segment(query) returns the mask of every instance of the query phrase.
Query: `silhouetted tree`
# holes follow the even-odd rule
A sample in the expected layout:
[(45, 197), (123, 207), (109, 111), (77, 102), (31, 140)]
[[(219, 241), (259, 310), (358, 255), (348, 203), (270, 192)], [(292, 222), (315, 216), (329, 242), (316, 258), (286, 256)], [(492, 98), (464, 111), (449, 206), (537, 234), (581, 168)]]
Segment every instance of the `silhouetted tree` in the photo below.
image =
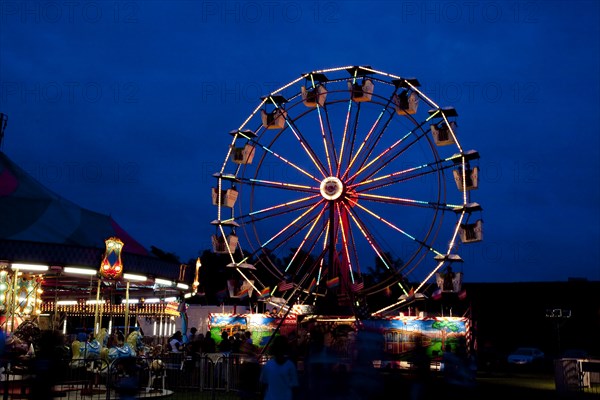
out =
[(181, 263), (178, 256), (175, 253), (167, 252), (155, 246), (150, 246), (151, 252), (154, 255), (158, 258), (165, 261), (175, 263)]

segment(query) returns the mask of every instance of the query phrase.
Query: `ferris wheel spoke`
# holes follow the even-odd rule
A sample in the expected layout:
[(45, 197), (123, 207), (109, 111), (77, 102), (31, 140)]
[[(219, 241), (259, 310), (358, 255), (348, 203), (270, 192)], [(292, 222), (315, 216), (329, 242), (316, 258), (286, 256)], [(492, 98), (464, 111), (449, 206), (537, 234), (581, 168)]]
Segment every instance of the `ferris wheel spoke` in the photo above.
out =
[(241, 222), (247, 221), (257, 222), (269, 218), (271, 218), (289, 213), (291, 213), (305, 209), (311, 206), (311, 204), (303, 204), (311, 200), (315, 200), (318, 196), (305, 197), (305, 198), (275, 205), (258, 210), (242, 215), (236, 217), (237, 220)]
[(320, 182), (321, 180), (310, 173), (296, 164), (290, 161), (284, 157), (272, 150), (267, 146), (257, 142), (258, 141), (252, 141), (253, 144), (262, 148), (266, 152), (282, 162), (287, 165), (291, 167), (315, 181)]
[[(384, 253), (383, 248), (374, 237), (366, 226), (366, 225), (354, 211), (344, 205), (349, 215), (363, 237), (367, 242), (378, 258), (382, 263), (387, 270), (395, 273), (400, 271), (394, 271), (391, 265), (391, 260), (388, 260)], [(399, 287), (407, 294), (406, 290), (400, 282), (398, 282)]]
[(437, 209), (436, 210), (452, 211), (462, 206), (461, 205), (447, 204), (434, 201), (430, 201), (413, 199), (396, 197), (392, 196), (380, 195), (369, 193), (355, 192), (359, 200), (366, 200), (390, 204), (394, 204), (413, 207)]
[[(290, 268), (298, 255), (303, 251), (304, 246), (310, 238), (313, 231), (317, 224), (322, 218), (325, 211), (325, 206), (318, 215), (314, 218), (312, 223), (301, 242), (297, 248), (289, 262), (284, 271), (287, 272)], [(323, 229), (320, 234), (312, 241), (311, 249), (314, 249), (320, 237), (323, 233)], [(309, 250), (306, 254), (307, 255), (311, 254)]]
[[(314, 204), (284, 227), (265, 242), (260, 244), (258, 247), (262, 249), (265, 248), (276, 239), (281, 236), (285, 233), (290, 231), (296, 233), (302, 229), (306, 224), (300, 225), (300, 228), (298, 228), (298, 224), (320, 204), (321, 204), (325, 201), (323, 200)], [(288, 235), (284, 241), (280, 241), (279, 244), (286, 242), (290, 239), (289, 232)], [(291, 228), (296, 227), (296, 230)]]
[(325, 151), (325, 157), (327, 162), (328, 174), (332, 176), (333, 172), (331, 157), (329, 151), (328, 140), (325, 131), (323, 117), (321, 113), (321, 106), (318, 104), (316, 105), (319, 122), (324, 151)]
[[(324, 229), (312, 236), (307, 234), (304, 241), (294, 253), (293, 257), (283, 272), (291, 276), (291, 280), (295, 282), (296, 286), (287, 299), (291, 299), (300, 290), (305, 290), (312, 291), (308, 286), (312, 285), (309, 279), (314, 278), (316, 284), (320, 283), (323, 264), (323, 260), (326, 250), (321, 250), (321, 256), (314, 260), (310, 260), (312, 252), (317, 246), (321, 238), (324, 234)], [(325, 208), (325, 206), (321, 213), (315, 217), (309, 230), (313, 230), (317, 223), (322, 219)], [(297, 257), (302, 254), (303, 258), (295, 263)], [(283, 240), (275, 249), (286, 244)], [(303, 226), (305, 227), (309, 225), (310, 221)], [(317, 274), (315, 278), (315, 270)], [(295, 266), (295, 268), (290, 267)]]
[[(347, 133), (348, 131), (348, 127), (350, 119), (352, 112), (352, 106), (353, 102), (351, 98), (348, 101), (348, 105), (345, 119), (344, 128), (342, 135), (342, 139), (340, 149), (338, 156), (338, 160), (336, 166), (337, 167), (336, 172), (336, 176), (338, 176), (340, 172), (342, 164), (345, 151)], [(352, 84), (355, 84), (356, 80), (356, 72), (353, 78)]]
[(382, 217), (373, 211), (357, 203), (356, 206), (374, 218), (390, 228), (400, 233), (407, 238), (423, 246), (436, 255), (441, 256), (444, 254), (437, 250), (423, 241), (419, 239), (415, 236), (407, 232), (388, 220)]
[[(399, 268), (395, 268), (393, 260), (389, 257), (388, 253), (384, 252), (382, 247), (375, 238), (362, 220), (353, 212), (351, 216), (355, 225), (358, 227), (360, 232), (370, 245), (377, 257), (386, 268), (392, 275), (403, 276), (399, 274), (404, 272), (404, 265)], [(403, 280), (395, 278), (391, 283), (389, 279), (385, 280), (385, 287), (389, 287), (393, 283), (397, 284), (400, 289), (407, 295), (407, 290), (402, 283)], [(356, 253), (356, 244), (354, 244), (354, 238), (352, 245)], [(370, 287), (371, 291), (377, 284), (375, 284)], [(354, 256), (358, 259), (358, 255)]]
[(285, 182), (277, 181), (266, 180), (253, 178), (237, 178), (242, 183), (247, 183), (254, 187), (258, 187), (273, 188), (283, 190), (289, 190), (298, 192), (319, 193), (319, 187), (315, 187)]
[(359, 166), (359, 170), (360, 170), (376, 147), (386, 130), (393, 118), (394, 112), (390, 113), (382, 128), (370, 145), (369, 140), (377, 128), (388, 108), (391, 102), (392, 97), (390, 97), (385, 105), (381, 110), (359, 147), (352, 157), (343, 176), (344, 179), (346, 179), (351, 170), (352, 167), (364, 149), (367, 148), (367, 153), (362, 157), (362, 161)]
[[(336, 172), (336, 176), (339, 176), (341, 171), (346, 151), (349, 152), (347, 156), (349, 164), (351, 159), (356, 136), (361, 106), (360, 102), (356, 102), (356, 111), (354, 115), (354, 119), (353, 128), (351, 129), (352, 133), (349, 147), (351, 147), (349, 151), (346, 150), (346, 139), (348, 135), (348, 129), (350, 120), (352, 113), (352, 106), (354, 102), (351, 95), (348, 101), (348, 105), (344, 125), (344, 129), (342, 133), (342, 138)], [(352, 86), (356, 85), (359, 70), (355, 68), (352, 78)]]
[(303, 148), (306, 152), (313, 163), (322, 175), (323, 178), (329, 175), (327, 169), (319, 157), (312, 148), (309, 143), (305, 140), (300, 131), (293, 121), (287, 118), (286, 117), (286, 122), (300, 143)]
[(356, 190), (358, 188), (362, 188), (363, 191), (371, 190), (405, 181), (410, 180), (451, 168), (455, 165), (452, 161), (455, 157), (454, 156), (450, 158), (442, 160), (438, 160), (428, 163), (383, 175), (375, 178), (364, 180), (360, 182), (349, 185), (349, 188)]
[[(288, 127), (291, 131), (296, 139), (304, 150), (313, 164), (319, 171), (323, 177), (327, 176), (326, 168), (321, 162), (319, 158), (310, 146), (292, 119), (290, 119), (288, 115), (284, 113), (285, 117), (285, 122)], [(270, 97), (272, 102), (278, 110), (280, 107), (274, 99)]]
[[(322, 107), (318, 100), (315, 105), (317, 112), (323, 145), (328, 171), (329, 176), (333, 175), (333, 171), (331, 157), (329, 153), (328, 139), (325, 132), (325, 128), (323, 118), (321, 111)], [(310, 77), (312, 86), (312, 90), (316, 90), (317, 86), (315, 83), (315, 80), (313, 74), (310, 74)], [(329, 136), (331, 137), (331, 133)]]
[(343, 163), (345, 158), (345, 161), (349, 164), (345, 166), (342, 164), (340, 166), (340, 173), (342, 169), (348, 170), (349, 166), (356, 143), (356, 139), (358, 127), (358, 123), (361, 110), (361, 104), (360, 102), (356, 104), (356, 110), (353, 115), (352, 122), (350, 130), (350, 135), (346, 149), (347, 155), (341, 157)]
[(339, 202), (336, 205), (336, 209), (338, 216), (339, 225), (340, 225), (339, 229), (342, 239), (342, 251), (339, 274), (343, 276), (349, 276), (351, 284), (355, 284), (355, 279), (353, 267), (353, 258), (357, 263), (357, 271), (360, 272), (357, 259), (352, 257), (350, 251), (350, 244), (353, 240), (350, 229), (346, 210), (340, 210), (341, 206)]
[[(364, 179), (368, 179), (375, 175), (384, 168), (387, 164), (406, 152), (408, 150), (426, 135), (426, 131), (422, 129), (424, 125), (437, 115), (438, 112), (435, 112), (419, 124), (415, 124), (416, 126), (380, 153), (372, 157), (370, 161), (366, 164), (363, 162), (357, 172), (352, 175), (348, 180), (350, 182), (354, 181), (357, 177), (359, 175), (371, 167), (376, 163), (379, 165), (376, 169), (368, 174)], [(406, 140), (411, 136), (413, 140), (405, 144)], [(406, 145), (403, 148), (395, 149), (402, 144)], [(391, 117), (388, 122), (388, 123), (392, 121)], [(419, 130), (421, 133), (416, 134)], [(372, 153), (372, 152), (369, 153), (369, 157)], [(366, 161), (368, 157), (364, 159)]]
[[(300, 224), (296, 224), (292, 229), (288, 229), (285, 233), (281, 231), (277, 237), (278, 241), (273, 241), (269, 243), (268, 242), (269, 246), (265, 243), (253, 249), (253, 252), (246, 258), (257, 257), (258, 253), (271, 254), (277, 253), (276, 252), (281, 249), (284, 249), (287, 243), (296, 235), (303, 230), (310, 221)], [(279, 267), (272, 263), (273, 268), (277, 269), (279, 272), (279, 275), (283, 276), (283, 272), (279, 270)], [(271, 263), (273, 262), (269, 260)]]
[[(336, 148), (335, 141), (333, 134), (333, 130), (332, 130), (330, 117), (327, 106), (322, 108), (323, 112), (324, 111), (326, 127), (327, 127), (328, 141), (329, 148), (331, 149), (331, 158), (335, 164), (335, 169), (338, 170), (337, 161), (338, 157)], [(332, 170), (331, 174), (333, 175), (333, 164), (332, 166)]]
[(282, 215), (304, 210), (311, 206), (311, 204), (302, 204), (295, 202), (289, 202), (287, 203), (279, 204), (275, 206), (264, 208), (261, 210), (253, 211), (247, 214), (239, 216), (236, 219), (241, 222), (247, 221), (256, 223), (266, 219), (271, 218), (277, 217)]

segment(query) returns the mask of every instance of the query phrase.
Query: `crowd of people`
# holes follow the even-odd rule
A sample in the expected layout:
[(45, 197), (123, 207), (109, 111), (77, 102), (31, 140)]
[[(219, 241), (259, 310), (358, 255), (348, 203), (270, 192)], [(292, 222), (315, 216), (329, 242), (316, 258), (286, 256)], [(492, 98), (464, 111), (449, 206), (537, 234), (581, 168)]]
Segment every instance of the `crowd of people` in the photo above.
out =
[[(268, 338), (268, 342), (255, 345), (250, 331), (239, 331), (232, 334), (225, 330), (215, 339), (212, 332), (199, 333), (196, 328), (191, 328), (187, 336), (178, 330), (164, 342), (163, 356), (170, 357), (179, 354), (191, 369), (199, 367), (198, 361), (208, 354), (218, 354), (223, 358), (232, 353), (240, 370), (236, 388), (241, 399), (290, 400), (301, 398), (319, 399), (380, 398), (385, 394), (387, 383), (374, 366), (374, 361), (384, 359), (383, 337), (380, 333), (367, 331), (349, 332), (352, 340), (343, 358), (336, 353), (329, 333), (321, 330), (313, 330), (302, 336), (275, 335)], [(58, 332), (45, 332), (39, 339), (36, 348), (37, 352), (32, 367), (37, 371), (38, 381), (32, 391), (32, 398), (42, 398), (57, 378), (56, 374), (64, 369), (57, 364), (66, 353), (65, 337)], [(468, 357), (465, 346), (455, 342), (454, 349), (447, 342), (441, 358), (443, 382), (448, 392), (461, 393), (470, 389), (475, 383), (474, 361)], [(412, 366), (409, 380), (405, 387), (409, 400), (420, 400), (429, 398), (433, 376), (430, 357), (425, 346), (417, 337), (408, 359)], [(101, 352), (94, 353), (99, 341), (104, 339), (116, 358), (118, 350), (133, 347), (138, 350), (134, 342), (127, 342), (122, 332), (118, 331), (106, 338), (89, 334), (81, 334), (71, 344), (72, 360), (78, 359), (80, 354), (92, 353), (101, 358)], [(122, 363), (123, 375), (129, 378), (116, 388), (123, 398), (134, 396), (139, 382), (132, 381), (136, 364)], [(396, 389), (399, 382), (393, 382)]]
[(251, 354), (256, 355), (258, 351), (257, 347), (253, 344), (251, 331), (243, 331), (237, 332), (231, 335), (226, 331), (222, 331), (218, 345), (209, 329), (205, 334), (198, 333), (197, 328), (192, 327), (188, 336), (184, 339), (183, 335), (181, 331), (177, 331), (167, 339), (168, 349), (170, 353), (185, 353), (191, 356), (195, 356), (206, 353), (218, 353)]

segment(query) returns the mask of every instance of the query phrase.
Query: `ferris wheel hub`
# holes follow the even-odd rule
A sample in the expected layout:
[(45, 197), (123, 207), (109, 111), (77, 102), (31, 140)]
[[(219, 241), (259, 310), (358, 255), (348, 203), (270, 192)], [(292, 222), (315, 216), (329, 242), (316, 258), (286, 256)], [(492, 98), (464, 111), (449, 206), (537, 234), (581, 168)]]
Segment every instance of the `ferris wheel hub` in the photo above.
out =
[(333, 201), (338, 199), (342, 194), (344, 190), (344, 185), (340, 179), (336, 177), (331, 176), (326, 178), (321, 182), (320, 187), (320, 192), (323, 197), (327, 200)]

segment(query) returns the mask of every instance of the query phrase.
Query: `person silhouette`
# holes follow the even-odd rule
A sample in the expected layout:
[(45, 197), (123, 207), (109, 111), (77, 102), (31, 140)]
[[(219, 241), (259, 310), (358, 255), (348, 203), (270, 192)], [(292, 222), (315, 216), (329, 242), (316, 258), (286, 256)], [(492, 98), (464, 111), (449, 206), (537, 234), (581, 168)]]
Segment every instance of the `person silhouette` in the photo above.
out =
[(443, 291), (454, 291), (454, 279), (456, 275), (453, 271), (451, 266), (448, 266), (445, 273), (444, 272), (443, 283)]
[(294, 363), (287, 357), (288, 345), (287, 337), (281, 335), (274, 337), (269, 350), (271, 357), (263, 366), (260, 374), (259, 381), (262, 386), (263, 400), (292, 400), (299, 385), (297, 369)]
[(431, 376), (431, 362), (423, 343), (423, 339), (421, 336), (417, 336), (415, 342), (415, 346), (410, 355), (410, 359), (414, 373), (414, 380), (411, 385), (410, 392), (410, 400), (420, 400), (428, 398), (426, 390), (430, 386)]
[(225, 330), (221, 334), (221, 343), (220, 341), (217, 347), (218, 347), (219, 352), (227, 353), (231, 352), (232, 348), (232, 344), (228, 334)]
[(202, 352), (205, 353), (215, 353), (216, 351), (216, 343), (212, 335), (210, 330), (207, 330), (202, 343)]
[(183, 336), (181, 331), (176, 331), (168, 340), (169, 350), (174, 353), (178, 353), (183, 351)]

